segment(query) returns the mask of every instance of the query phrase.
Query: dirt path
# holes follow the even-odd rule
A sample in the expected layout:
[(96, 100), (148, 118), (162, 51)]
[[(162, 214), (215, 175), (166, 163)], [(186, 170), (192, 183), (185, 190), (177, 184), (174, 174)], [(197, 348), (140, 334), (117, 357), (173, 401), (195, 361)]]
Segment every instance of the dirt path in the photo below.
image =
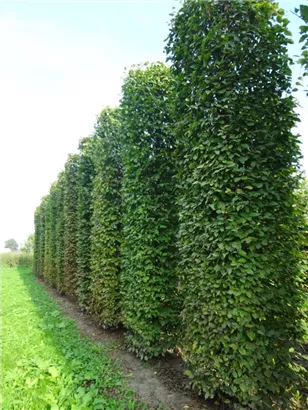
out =
[(145, 363), (138, 359), (132, 354), (126, 351), (124, 347), (124, 334), (122, 330), (110, 331), (104, 330), (96, 325), (95, 320), (91, 315), (81, 312), (77, 305), (61, 295), (54, 289), (40, 281), (48, 293), (57, 301), (64, 312), (70, 317), (74, 318), (81, 333), (91, 338), (92, 340), (105, 346), (112, 358), (119, 361), (124, 373), (128, 374), (128, 380), (131, 386), (149, 407), (149, 409), (188, 410), (210, 410), (222, 408), (222, 407), (206, 403), (201, 399), (193, 395), (188, 386), (188, 380), (184, 373), (184, 364), (177, 356), (169, 354), (166, 358), (149, 363)]

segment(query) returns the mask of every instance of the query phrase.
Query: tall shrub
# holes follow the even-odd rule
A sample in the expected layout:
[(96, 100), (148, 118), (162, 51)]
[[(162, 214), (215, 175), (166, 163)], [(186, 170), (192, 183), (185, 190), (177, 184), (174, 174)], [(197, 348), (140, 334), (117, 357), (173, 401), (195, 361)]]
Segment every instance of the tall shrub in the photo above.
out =
[(45, 259), (44, 266), (45, 264), (44, 276), (48, 283), (55, 285), (56, 283), (56, 233), (57, 211), (58, 192), (57, 181), (51, 185), (49, 194), (46, 200), (45, 227)]
[(65, 179), (65, 175), (64, 171), (59, 173), (57, 181), (57, 192), (58, 190), (56, 205), (56, 212), (55, 235), (55, 241), (56, 245), (55, 256), (55, 266), (56, 270), (55, 277), (55, 285), (58, 291), (64, 292), (64, 235), (65, 229), (64, 206), (64, 199)]
[(130, 349), (143, 359), (162, 354), (175, 345), (175, 335), (178, 323), (177, 298), (177, 280), (175, 271), (176, 257), (175, 237), (177, 228), (177, 211), (174, 200), (175, 192), (174, 176), (175, 172), (173, 153), (175, 143), (172, 131), (173, 125), (172, 111), (170, 99), (170, 85), (171, 81), (168, 68), (161, 63), (136, 67), (129, 71), (124, 81), (121, 105), (123, 126), (122, 137), (122, 145), (124, 173), (123, 182), (123, 198), (124, 214), (123, 219), (124, 233), (123, 244), (122, 303), (124, 323), (130, 331), (128, 338)]
[(299, 281), (298, 227), (301, 219), (294, 206), (294, 189), (298, 184), (297, 174), (299, 155), (298, 138), (290, 132), (297, 120), (294, 110), (295, 103), (290, 93), (291, 79), (287, 46), (290, 41), (286, 18), (272, 1), (185, 1), (177, 15), (173, 18), (167, 46), (167, 51), (175, 81), (176, 112), (178, 116), (179, 159), (180, 211), (180, 254), (181, 290), (184, 297), (183, 319), (185, 324), (184, 349), (189, 365), (189, 374), (194, 386), (210, 398), (215, 394), (235, 398), (235, 407), (268, 408), (275, 403), (278, 407), (288, 395), (295, 375), (292, 366), (296, 341), (301, 336), (300, 309), (302, 296)]
[(49, 207), (48, 211), (50, 215), (50, 259), (49, 263), (48, 270), (49, 283), (56, 287), (57, 279), (57, 269), (56, 265), (57, 247), (57, 235), (56, 228), (58, 217), (57, 208), (58, 210), (58, 195), (59, 191), (58, 186), (58, 180), (52, 184), (49, 195)]
[(46, 208), (47, 196), (46, 196), (42, 198), (41, 203), (39, 209), (40, 218), (39, 231), (38, 233), (39, 237), (39, 261), (38, 272), (38, 276), (43, 277), (44, 277), (45, 273), (45, 243), (46, 229), (45, 225), (46, 215)]
[(92, 280), (91, 286), (92, 298), (91, 308), (98, 316), (104, 327), (117, 327), (120, 319), (120, 310), (119, 279), (121, 263), (120, 252), (122, 229), (121, 189), (122, 181), (122, 170), (120, 142), (120, 128), (119, 109), (105, 108), (98, 117), (93, 138), (93, 161), (95, 168), (95, 176), (93, 182), (92, 202), (93, 206), (91, 254)]
[(77, 256), (76, 252), (77, 232), (77, 176), (79, 160), (79, 156), (76, 154), (70, 154), (65, 165), (64, 180), (64, 222), (65, 226), (64, 233), (64, 263), (63, 267), (64, 271), (63, 279), (64, 283), (64, 291), (67, 295), (75, 297), (76, 295), (77, 281)]
[(34, 239), (33, 260), (33, 270), (34, 274), (38, 276), (40, 271), (40, 244), (41, 224), (41, 208), (42, 207), (38, 206), (35, 211), (34, 218)]
[(44, 254), (44, 266), (43, 275), (45, 280), (50, 283), (51, 258), (51, 254), (50, 250), (51, 246), (51, 205), (50, 192), (45, 198), (45, 234), (44, 241), (45, 239)]
[(91, 157), (92, 155), (93, 138), (83, 138), (79, 144), (80, 156), (77, 174), (77, 257), (77, 294), (79, 305), (85, 308), (89, 307), (90, 299), (90, 292), (91, 270), (90, 266), (91, 248), (91, 244), (90, 240), (91, 234), (91, 226), (92, 206), (91, 202), (92, 180), (94, 169)]

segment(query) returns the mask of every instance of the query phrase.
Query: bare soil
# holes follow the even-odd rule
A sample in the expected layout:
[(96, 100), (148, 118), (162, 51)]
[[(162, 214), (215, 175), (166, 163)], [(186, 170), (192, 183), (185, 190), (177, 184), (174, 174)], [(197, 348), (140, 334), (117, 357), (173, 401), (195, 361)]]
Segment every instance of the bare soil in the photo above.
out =
[(223, 409), (223, 407), (204, 400), (196, 395), (190, 390), (187, 376), (185, 374), (185, 364), (181, 358), (172, 354), (168, 354), (165, 358), (154, 360), (150, 362), (143, 362), (125, 349), (124, 329), (110, 330), (105, 330), (98, 326), (97, 321), (94, 316), (81, 311), (77, 305), (66, 297), (61, 295), (54, 289), (41, 280), (39, 280), (49, 294), (57, 301), (61, 308), (69, 317), (74, 318), (81, 334), (104, 346), (111, 357), (119, 363), (123, 372), (127, 375), (127, 381), (131, 388), (136, 391), (138, 397), (147, 404), (149, 410), (161, 409), (168, 410), (212, 410)]

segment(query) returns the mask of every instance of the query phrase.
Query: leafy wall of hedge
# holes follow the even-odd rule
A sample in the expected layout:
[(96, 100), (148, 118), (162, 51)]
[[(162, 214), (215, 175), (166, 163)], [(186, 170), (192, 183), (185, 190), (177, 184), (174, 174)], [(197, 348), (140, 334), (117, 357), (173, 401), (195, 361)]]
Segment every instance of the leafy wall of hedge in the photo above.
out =
[(223, 397), (235, 397), (239, 407), (268, 409), (275, 401), (277, 406), (285, 406), (295, 375), (292, 364), (296, 342), (301, 337), (300, 310), (302, 295), (300, 285), (298, 235), (301, 218), (295, 207), (294, 190), (298, 185), (299, 142), (291, 131), (298, 119), (294, 112), (295, 102), (290, 94), (291, 78), (287, 45), (290, 41), (286, 20), (274, 4), (267, 2), (246, 1), (204, 2), (186, 1), (173, 20), (167, 46), (167, 50), (176, 82), (175, 89), (176, 112), (179, 118), (177, 133), (178, 139), (180, 227), (180, 268), (181, 292), (185, 299), (182, 315), (186, 329), (183, 342), (190, 369), (190, 376), (194, 386), (208, 397), (218, 394)]
[(104, 327), (118, 327), (120, 318), (119, 293), (119, 280), (121, 261), (120, 251), (122, 232), (121, 188), (122, 180), (122, 169), (120, 141), (120, 122), (118, 109), (106, 108), (101, 113), (97, 120), (93, 137), (94, 146), (93, 153), (93, 161), (95, 168), (95, 176), (93, 182), (92, 200), (93, 204), (92, 229), (91, 258), (91, 265), (92, 269), (91, 284), (92, 299), (91, 310), (95, 312)]
[(40, 257), (38, 269), (38, 274), (41, 278), (42, 277), (44, 276), (45, 264), (45, 227), (46, 205), (46, 197), (43, 197), (39, 208), (40, 220), (38, 235), (39, 237), (39, 253)]
[(170, 69), (161, 63), (134, 67), (126, 74), (120, 108), (103, 110), (98, 118), (93, 137), (82, 140), (79, 155), (71, 155), (48, 196), (43, 199), (35, 214), (34, 270), (37, 275), (42, 275), (59, 290), (77, 298), (79, 305), (97, 314), (103, 327), (117, 327), (123, 320), (130, 349), (143, 359), (149, 359), (177, 346), (181, 347), (188, 365), (192, 386), (207, 397), (217, 396), (237, 409), (291, 408), (288, 400), (297, 383), (297, 372), (293, 365), (297, 344), (303, 334), (301, 321), (305, 260), (300, 265), (301, 249), (307, 250), (306, 226), (302, 219), (306, 201), (297, 197), (299, 156), (299, 143), (291, 130), (298, 120), (294, 111), (295, 103), (290, 93), (291, 77), (287, 47), (290, 42), (286, 18), (272, 1), (198, 1), (186, 0), (173, 19), (166, 50), (172, 64)]
[(39, 276), (40, 268), (40, 261), (41, 257), (40, 252), (40, 242), (41, 222), (41, 208), (42, 207), (38, 206), (35, 211), (34, 218), (34, 226), (35, 232), (34, 239), (33, 260), (33, 270), (36, 275)]
[(65, 226), (64, 233), (64, 260), (63, 264), (64, 274), (63, 276), (64, 280), (64, 292), (68, 295), (74, 297), (76, 296), (77, 281), (77, 206), (77, 201), (78, 197), (77, 192), (77, 176), (79, 160), (79, 156), (76, 154), (70, 154), (65, 165), (64, 180), (64, 222)]
[(77, 252), (77, 295), (79, 305), (84, 308), (88, 308), (90, 303), (91, 297), (90, 287), (91, 281), (91, 269), (90, 265), (91, 251), (91, 227), (92, 205), (91, 195), (92, 189), (92, 180), (94, 169), (92, 159), (92, 152), (93, 138), (84, 138), (79, 145), (80, 156), (77, 174)]
[(57, 181), (51, 187), (49, 194), (46, 198), (45, 225), (45, 250), (44, 273), (44, 277), (50, 284), (55, 285), (56, 283), (56, 234), (57, 212)]
[(50, 275), (51, 265), (51, 256), (50, 252), (51, 242), (51, 228), (52, 230), (51, 223), (51, 205), (50, 194), (45, 197), (45, 235), (44, 239), (45, 243), (44, 250), (44, 266), (43, 275), (45, 280), (46, 280), (50, 283), (51, 279)]
[(175, 190), (175, 168), (173, 154), (175, 142), (172, 131), (173, 124), (170, 97), (170, 87), (171, 79), (168, 68), (162, 63), (135, 67), (127, 73), (122, 90), (123, 94), (121, 103), (122, 117), (122, 146), (124, 173), (122, 193), (124, 214), (123, 219), (124, 232), (123, 236), (122, 309), (124, 323), (130, 332), (128, 339), (130, 349), (142, 358), (146, 359), (164, 353), (175, 346), (175, 336), (178, 325), (178, 304), (176, 267), (177, 253), (176, 249), (177, 211), (174, 200)]
[(49, 198), (49, 204), (50, 222), (51, 226), (50, 239), (50, 258), (49, 269), (48, 273), (50, 278), (50, 283), (55, 287), (57, 283), (57, 269), (56, 265), (57, 247), (57, 235), (56, 228), (58, 217), (57, 211), (58, 209), (58, 181), (52, 184), (50, 191)]
[(57, 195), (56, 210), (57, 220), (55, 224), (56, 252), (55, 261), (56, 271), (55, 286), (60, 292), (64, 292), (64, 236), (65, 228), (64, 205), (64, 197), (65, 179), (64, 170), (58, 175), (57, 186)]

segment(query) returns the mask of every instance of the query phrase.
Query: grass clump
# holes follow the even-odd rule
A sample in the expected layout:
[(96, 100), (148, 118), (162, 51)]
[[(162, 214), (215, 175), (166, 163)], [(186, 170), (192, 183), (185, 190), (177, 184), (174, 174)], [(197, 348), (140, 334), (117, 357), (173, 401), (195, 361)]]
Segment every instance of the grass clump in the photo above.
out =
[(10, 252), (8, 253), (4, 253), (0, 254), (0, 265), (3, 267), (15, 267), (19, 266), (26, 267), (32, 267), (33, 261), (33, 254), (27, 253), (20, 253)]

